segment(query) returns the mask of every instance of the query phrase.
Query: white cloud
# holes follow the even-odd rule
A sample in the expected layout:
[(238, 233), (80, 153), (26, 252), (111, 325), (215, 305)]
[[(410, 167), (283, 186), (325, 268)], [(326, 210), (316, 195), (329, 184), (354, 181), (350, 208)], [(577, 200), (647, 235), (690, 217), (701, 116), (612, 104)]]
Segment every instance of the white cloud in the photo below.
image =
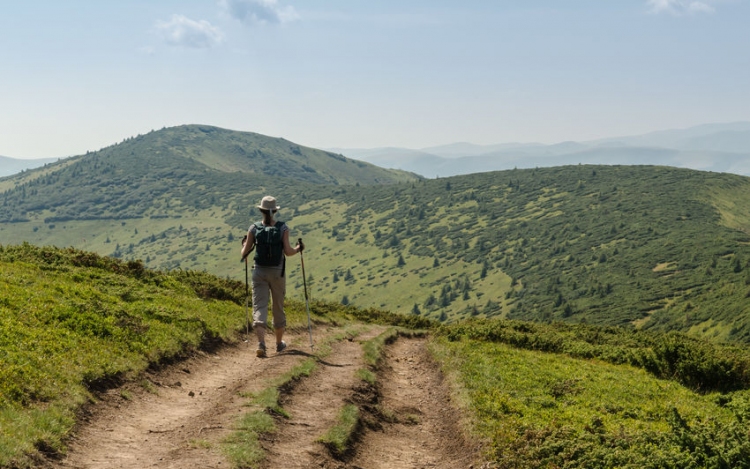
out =
[(192, 48), (209, 48), (220, 44), (224, 39), (224, 35), (220, 29), (211, 25), (208, 21), (202, 20), (198, 21), (192, 20), (182, 15), (174, 14), (169, 21), (159, 21), (156, 25), (157, 29), (161, 34), (166, 43), (170, 45)]
[(277, 24), (291, 22), (300, 18), (293, 6), (282, 7), (276, 0), (218, 0), (219, 5), (233, 18), (238, 20), (246, 24), (268, 23)]
[(716, 2), (716, 0), (708, 0), (702, 1), (692, 0), (646, 0), (651, 12), (655, 14), (666, 13), (677, 15), (704, 13), (712, 13), (716, 10), (712, 4)]
[(694, 13), (704, 12), (711, 13), (715, 11), (714, 7), (708, 4), (703, 2), (694, 1), (689, 4), (688, 9), (689, 12)]

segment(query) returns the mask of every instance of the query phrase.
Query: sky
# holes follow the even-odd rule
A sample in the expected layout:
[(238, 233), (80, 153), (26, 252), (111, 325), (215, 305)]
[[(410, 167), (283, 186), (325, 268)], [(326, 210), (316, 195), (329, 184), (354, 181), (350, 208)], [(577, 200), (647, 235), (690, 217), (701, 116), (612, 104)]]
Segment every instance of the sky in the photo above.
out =
[(315, 148), (428, 147), (459, 142), (490, 144), (517, 142), (554, 143), (630, 135), (710, 123), (750, 121), (750, 0), (139, 0), (117, 1), (81, 0), (0, 0), (0, 155), (15, 158), (65, 157), (97, 150), (133, 136), (176, 125), (203, 124), (283, 138)]

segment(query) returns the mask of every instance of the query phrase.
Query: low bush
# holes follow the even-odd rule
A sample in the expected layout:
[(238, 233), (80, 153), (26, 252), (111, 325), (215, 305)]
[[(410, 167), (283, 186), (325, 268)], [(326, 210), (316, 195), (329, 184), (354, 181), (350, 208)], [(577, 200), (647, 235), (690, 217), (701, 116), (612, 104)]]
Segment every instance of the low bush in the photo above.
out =
[(506, 344), (523, 349), (562, 354), (577, 358), (595, 358), (615, 364), (627, 364), (645, 369), (656, 377), (674, 380), (699, 392), (727, 392), (742, 389), (750, 389), (750, 351), (738, 346), (716, 344), (675, 332), (665, 334), (623, 328), (561, 323), (549, 324), (507, 320), (477, 319), (450, 325), (444, 325), (437, 329), (437, 334), (453, 341), (463, 338)]

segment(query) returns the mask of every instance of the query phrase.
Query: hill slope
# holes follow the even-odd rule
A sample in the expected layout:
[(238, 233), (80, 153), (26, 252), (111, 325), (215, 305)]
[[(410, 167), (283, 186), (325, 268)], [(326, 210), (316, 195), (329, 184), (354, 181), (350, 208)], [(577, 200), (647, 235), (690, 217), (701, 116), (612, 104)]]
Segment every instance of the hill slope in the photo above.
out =
[[(334, 228), (337, 236), (355, 244), (351, 247), (331, 246), (352, 259), (318, 259), (342, 276), (350, 268), (355, 281), (344, 281), (349, 299), (358, 304), (388, 291), (388, 307), (398, 303), (402, 312), (417, 311), (435, 318), (447, 311), (449, 318), (489, 315), (546, 321), (564, 320), (685, 330), (722, 339), (749, 340), (745, 296), (747, 292), (749, 251), (747, 207), (750, 202), (750, 180), (743, 177), (655, 167), (615, 167), (577, 166), (571, 167), (479, 174), (399, 187), (396, 192), (378, 189), (346, 194), (347, 208)], [(335, 291), (338, 284), (329, 276), (330, 288)], [(303, 229), (306, 217), (294, 220)]]
[[(750, 341), (750, 329), (745, 298), (749, 288), (750, 179), (744, 177), (661, 167), (578, 166), (497, 172), (384, 185), (334, 185), (211, 169), (204, 162), (217, 165), (219, 150), (168, 150), (165, 142), (145, 145), (152, 140), (175, 142), (167, 133), (157, 132), (99, 153), (73, 159), (11, 179), (19, 185), (1, 195), (0, 212), (11, 222), (0, 223), (0, 237), (4, 244), (27, 241), (39, 245), (73, 246), (124, 259), (141, 259), (148, 266), (166, 269), (195, 269), (242, 280), (245, 274), (237, 258), (240, 240), (250, 222), (257, 220), (256, 203), (265, 192), (275, 194), (284, 208), (279, 217), (290, 224), (293, 238), (305, 237), (310, 293), (317, 298), (448, 321), (481, 316), (547, 321), (566, 321), (683, 331), (717, 340)], [(173, 129), (182, 138), (203, 138), (203, 129)], [(146, 158), (135, 148), (163, 148), (163, 158)], [(289, 295), (302, 298), (302, 282), (289, 283)], [(287, 262), (290, 273), (300, 270), (297, 258)]]
[(275, 180), (281, 185), (300, 184), (383, 184), (419, 179), (414, 175), (394, 170), (388, 170), (333, 154), (296, 145), (288, 141), (245, 132), (237, 132), (206, 126), (183, 126), (161, 130), (134, 138), (93, 153), (67, 159), (60, 163), (0, 182), (3, 200), (0, 210), (0, 221), (6, 222), (26, 220), (41, 213), (50, 221), (73, 219), (124, 219), (147, 216), (160, 216), (171, 213), (169, 206), (172, 201), (179, 201), (183, 209), (196, 209), (228, 204), (252, 190), (256, 195)]

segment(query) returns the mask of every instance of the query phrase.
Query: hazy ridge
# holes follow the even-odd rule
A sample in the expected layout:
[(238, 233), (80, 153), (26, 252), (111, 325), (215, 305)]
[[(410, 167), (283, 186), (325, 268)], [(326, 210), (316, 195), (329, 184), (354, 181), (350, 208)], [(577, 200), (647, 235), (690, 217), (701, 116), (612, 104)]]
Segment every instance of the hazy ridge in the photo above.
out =
[(478, 145), (467, 143), (457, 143), (414, 150), (403, 148), (346, 149), (341, 148), (334, 150), (350, 157), (366, 161), (384, 167), (401, 169), (430, 177), (440, 177), (517, 168), (528, 168), (583, 164), (601, 164), (632, 165), (651, 164), (746, 175), (750, 175), (750, 122), (738, 122), (727, 124), (709, 124), (686, 129), (661, 131), (640, 135), (580, 142), (564, 142), (548, 145), (532, 143), (513, 143), (493, 145)]
[(0, 178), (12, 175), (22, 171), (39, 167), (52, 162), (58, 161), (58, 158), (19, 159), (2, 156), (0, 156)]

